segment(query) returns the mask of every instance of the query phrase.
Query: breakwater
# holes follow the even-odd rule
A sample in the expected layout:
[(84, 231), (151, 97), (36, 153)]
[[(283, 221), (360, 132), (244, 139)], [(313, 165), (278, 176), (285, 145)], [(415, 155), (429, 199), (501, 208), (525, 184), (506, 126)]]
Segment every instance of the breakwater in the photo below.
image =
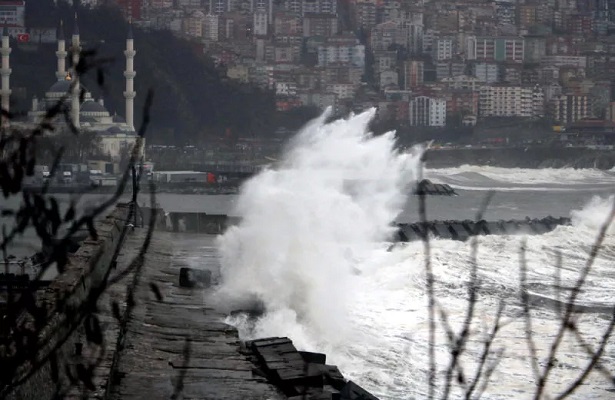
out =
[[(565, 217), (555, 217), (549, 216), (544, 218), (490, 221), (457, 220), (437, 221), (429, 221), (424, 224), (420, 223), (405, 223), (397, 224), (397, 232), (393, 240), (400, 242), (405, 242), (421, 240), (425, 233), (433, 237), (456, 240), (467, 240), (470, 236), (481, 235), (540, 234), (549, 232), (561, 225), (570, 225), (570, 219)], [(158, 229), (174, 232), (217, 234), (223, 233), (227, 228), (240, 222), (240, 218), (219, 214), (211, 214), (196, 212), (177, 212), (165, 213), (158, 211), (158, 215), (162, 216), (157, 223)], [(151, 209), (143, 209), (145, 219), (149, 213)]]
[(484, 221), (486, 220), (475, 221), (469, 220), (429, 221), (422, 223), (399, 224), (396, 240), (402, 242), (406, 242), (422, 240), (427, 235), (438, 238), (464, 241), (472, 236), (487, 235), (525, 234), (529, 235), (536, 234), (543, 234), (554, 230), (558, 225), (570, 225), (570, 218), (555, 218), (550, 216), (545, 218), (501, 221)]
[(615, 151), (592, 149), (584, 147), (540, 147), (532, 146), (530, 147), (473, 148), (439, 149), (428, 150), (425, 155), (425, 161), (428, 168), (442, 168), (457, 167), (463, 165), (480, 165), (510, 168), (594, 168), (606, 170), (615, 168)]

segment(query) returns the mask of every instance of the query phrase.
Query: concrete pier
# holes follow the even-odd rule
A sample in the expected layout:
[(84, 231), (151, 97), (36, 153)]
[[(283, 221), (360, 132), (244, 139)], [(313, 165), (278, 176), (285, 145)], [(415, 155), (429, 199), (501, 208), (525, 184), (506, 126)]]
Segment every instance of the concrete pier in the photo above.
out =
[[(40, 368), (29, 369), (31, 364), (23, 364), (20, 382), (11, 387), (0, 387), (0, 397), (14, 400), (91, 399), (184, 399), (325, 400), (377, 399), (353, 382), (346, 380), (335, 366), (325, 364), (326, 355), (297, 351), (289, 338), (268, 338), (248, 343), (241, 343), (237, 330), (224, 322), (228, 311), (217, 309), (205, 301), (219, 281), (220, 263), (213, 235), (154, 230), (149, 249), (141, 256), (148, 229), (127, 226), (128, 206), (119, 205), (109, 216), (97, 224), (98, 239), (87, 238), (69, 258), (66, 268), (37, 299), (49, 309), (50, 323), (39, 334), (40, 342), (46, 344), (36, 349), (35, 360), (40, 360)], [(72, 306), (62, 308), (54, 307), (66, 298)], [(126, 237), (122, 234), (124, 226), (128, 227)], [(285, 346), (278, 346), (280, 339)]]
[[(217, 275), (219, 266), (213, 243), (213, 236), (202, 235), (185, 237), (175, 234), (157, 231), (150, 249), (145, 258), (145, 263), (134, 292), (135, 305), (128, 316), (125, 329), (111, 374), (113, 378), (108, 387), (107, 399), (170, 398), (181, 389), (181, 398), (222, 400), (227, 399), (282, 399), (286, 398), (264, 378), (253, 375), (252, 370), (254, 366), (245, 355), (239, 354), (240, 344), (237, 331), (223, 322), (226, 316), (203, 303), (204, 294), (202, 289), (195, 290), (179, 287), (179, 271), (182, 266), (206, 269)], [(132, 258), (138, 248), (137, 239), (132, 238), (133, 244), (125, 246), (125, 260)], [(156, 285), (162, 298), (158, 300), (151, 287), (152, 283)], [(197, 256), (199, 260), (197, 267), (188, 263)]]

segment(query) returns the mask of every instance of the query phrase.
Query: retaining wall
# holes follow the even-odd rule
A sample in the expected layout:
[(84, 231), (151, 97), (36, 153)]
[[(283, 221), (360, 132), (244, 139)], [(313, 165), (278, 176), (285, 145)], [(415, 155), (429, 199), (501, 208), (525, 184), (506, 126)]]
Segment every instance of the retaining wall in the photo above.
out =
[[(58, 299), (67, 299), (67, 307), (74, 307), (85, 302), (92, 292), (102, 285), (108, 270), (113, 266), (115, 249), (119, 245), (122, 227), (128, 215), (128, 206), (124, 204), (120, 204), (104, 219), (94, 224), (99, 237), (95, 240), (90, 237), (83, 241), (80, 247), (75, 254), (69, 256), (65, 271), (56, 278), (44, 291), (37, 294), (37, 302), (44, 306), (48, 314), (48, 324), (39, 334), (40, 350), (37, 356), (39, 361), (53, 349), (57, 347), (56, 353), (59, 360), (65, 360), (70, 364), (76, 357), (75, 350), (78, 344), (83, 343), (84, 329), (81, 325), (70, 334), (67, 325), (66, 312), (57, 312)], [(6, 399), (35, 400), (53, 399), (56, 391), (56, 381), (52, 376), (52, 368), (50, 362), (46, 362), (32, 376), (7, 395)], [(68, 378), (65, 373), (62, 363), (60, 363), (59, 382), (66, 382)], [(22, 372), (27, 373), (28, 369), (27, 365)]]

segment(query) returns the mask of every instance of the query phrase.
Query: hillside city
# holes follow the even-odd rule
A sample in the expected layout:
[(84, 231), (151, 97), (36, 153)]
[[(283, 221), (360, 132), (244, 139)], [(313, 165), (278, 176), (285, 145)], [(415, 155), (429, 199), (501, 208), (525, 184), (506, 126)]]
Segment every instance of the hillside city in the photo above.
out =
[[(329, 107), (337, 117), (376, 108), (375, 133), (396, 129), (399, 146), (406, 147), (425, 140), (435, 140), (434, 149), (539, 145), (593, 148), (610, 151), (615, 143), (615, 57), (615, 0), (494, 0), (410, 0), (83, 0), (76, 3), (49, 0), (47, 5), (64, 11), (46, 18), (43, 5), (21, 0), (0, 1), (0, 15), (3, 19), (2, 48), (2, 103), (5, 110), (15, 101), (26, 102), (25, 119), (13, 121), (13, 127), (37, 124), (52, 105), (69, 94), (69, 119), (84, 132), (79, 141), (66, 137), (61, 138), (75, 148), (67, 152), (67, 162), (92, 164), (88, 168), (117, 174), (135, 139), (144, 95), (151, 86), (169, 93), (171, 105), (167, 112), (164, 100), (154, 104), (158, 119), (141, 157), (164, 169), (198, 169), (221, 172), (209, 164), (229, 163), (234, 172), (251, 173), (241, 168), (274, 161), (286, 138), (310, 118)], [(105, 43), (122, 60), (111, 75), (115, 90), (90, 92), (92, 80), (81, 94), (71, 82), (80, 55), (72, 49), (86, 49), (96, 43)], [(110, 24), (116, 25), (118, 34), (105, 42), (99, 34)], [(40, 56), (45, 69), (33, 69), (32, 55)], [(46, 152), (40, 162), (49, 163), (54, 154)], [(34, 86), (27, 81), (40, 76)]]
[[(115, 0), (117, 4), (136, 25), (148, 29), (166, 29), (203, 45), (203, 50), (225, 69), (228, 77), (243, 82), (256, 84), (275, 91), (277, 110), (287, 110), (301, 106), (332, 107), (339, 114), (375, 106), (380, 120), (393, 121), (401, 126), (422, 127), (472, 126), (483, 120), (496, 119), (541, 121), (549, 130), (562, 131), (568, 128), (612, 131), (615, 127), (615, 104), (612, 91), (615, 66), (615, 0), (350, 0), (346, 1), (328, 0)], [(88, 1), (94, 7), (101, 1)]]

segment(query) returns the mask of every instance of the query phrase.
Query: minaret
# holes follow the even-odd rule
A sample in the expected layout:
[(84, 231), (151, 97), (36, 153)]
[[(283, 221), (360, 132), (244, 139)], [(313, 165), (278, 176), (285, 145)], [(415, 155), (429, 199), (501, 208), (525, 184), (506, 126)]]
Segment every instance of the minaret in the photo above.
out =
[(71, 94), (71, 117), (73, 123), (76, 128), (80, 127), (79, 113), (80, 111), (79, 97), (80, 91), (80, 80), (77, 71), (77, 65), (79, 64), (80, 52), (80, 40), (77, 16), (75, 13), (75, 18), (74, 31), (72, 37), (72, 65), (71, 76), (74, 81)]
[(67, 54), (65, 44), (64, 31), (63, 22), (61, 19), (60, 26), (58, 32), (58, 44), (57, 42), (58, 47), (56, 52), (57, 60), (57, 69), (56, 76), (58, 80), (62, 80), (66, 78), (66, 58)]
[[(1, 57), (2, 57), (0, 73), (1, 77), (1, 88), (0, 92), (1, 96), (1, 109), (7, 112), (9, 111), (9, 103), (11, 91), (10, 88), (9, 80), (11, 72), (9, 60), (9, 56), (11, 52), (8, 29), (5, 22), (2, 35), (2, 45), (0, 51)], [(4, 127), (8, 125), (8, 119), (4, 116), (0, 124)]]
[(137, 53), (134, 49), (134, 44), (132, 27), (132, 23), (129, 21), (129, 29), (127, 34), (125, 55), (126, 59), (126, 70), (123, 72), (126, 79), (126, 89), (124, 93), (125, 101), (125, 116), (127, 125), (134, 130), (134, 100), (136, 93), (134, 90), (134, 78), (136, 74), (134, 70), (134, 57)]

